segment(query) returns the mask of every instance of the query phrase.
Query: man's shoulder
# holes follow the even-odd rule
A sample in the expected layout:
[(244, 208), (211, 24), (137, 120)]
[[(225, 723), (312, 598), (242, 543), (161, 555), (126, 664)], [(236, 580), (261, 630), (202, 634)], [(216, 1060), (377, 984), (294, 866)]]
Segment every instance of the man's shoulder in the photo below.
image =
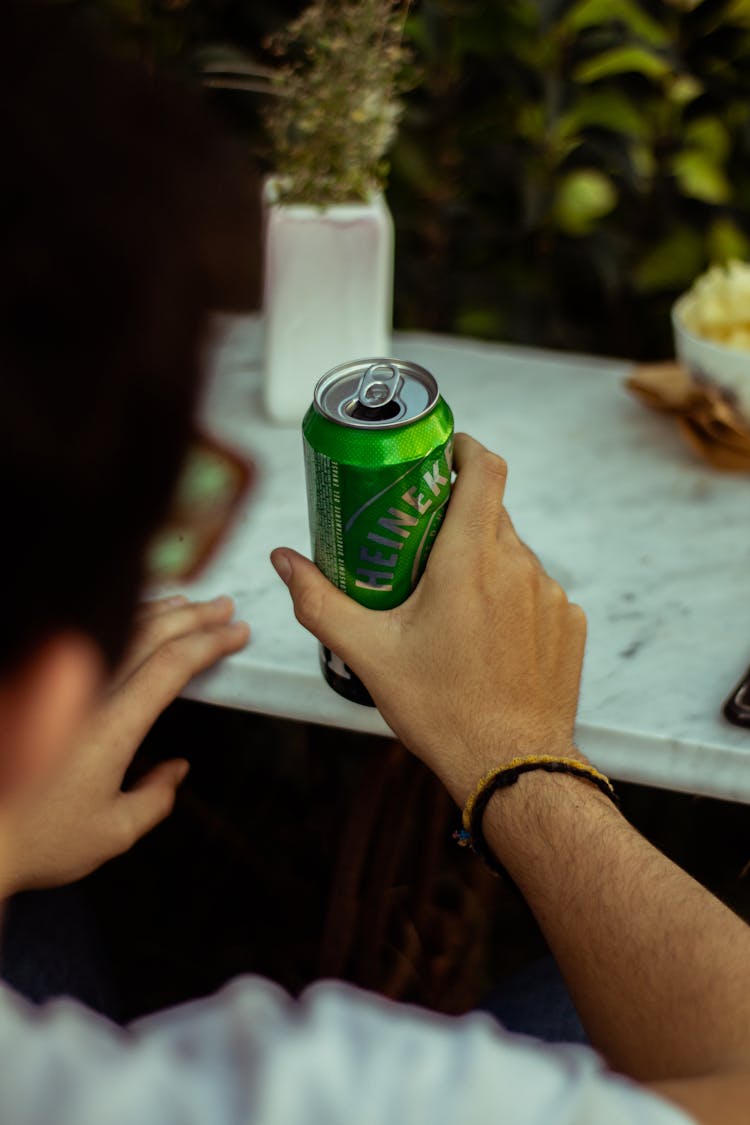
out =
[(178, 1116), (186, 1125), (211, 1120), (213, 1125), (331, 1125), (355, 1121), (363, 1106), (372, 1125), (456, 1125), (488, 1125), (494, 1118), (517, 1125), (684, 1125), (686, 1117), (633, 1084), (608, 1073), (597, 1055), (587, 1047), (547, 1045), (506, 1032), (486, 1013), (447, 1017), (392, 1002), (339, 982), (321, 982), (295, 1000), (264, 978), (238, 978), (214, 996), (151, 1016), (123, 1030), (68, 999), (37, 1007), (28, 1004), (4, 987), (0, 991), (0, 1075), (4, 1125), (45, 1125), (53, 1119), (59, 1125), (122, 1125), (137, 1118), (144, 1125)]

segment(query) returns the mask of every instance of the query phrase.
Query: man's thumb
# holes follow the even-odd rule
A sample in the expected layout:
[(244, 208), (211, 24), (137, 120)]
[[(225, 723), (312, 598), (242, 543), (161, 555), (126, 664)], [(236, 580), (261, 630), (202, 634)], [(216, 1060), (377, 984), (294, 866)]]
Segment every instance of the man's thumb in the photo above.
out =
[(310, 560), (290, 548), (282, 548), (272, 551), (271, 561), (278, 574), (288, 586), (297, 620), (319, 640), (349, 664), (362, 663), (357, 658), (375, 642), (377, 614), (364, 608), (330, 583)]

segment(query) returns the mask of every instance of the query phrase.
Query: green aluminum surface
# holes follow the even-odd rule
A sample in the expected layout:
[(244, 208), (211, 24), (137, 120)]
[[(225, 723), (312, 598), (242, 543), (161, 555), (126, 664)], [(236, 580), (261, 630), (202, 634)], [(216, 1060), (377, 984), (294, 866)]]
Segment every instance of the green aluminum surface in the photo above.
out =
[(401, 603), (416, 586), (443, 518), (450, 493), (454, 416), (440, 396), (429, 414), (413, 422), (388, 429), (361, 429), (334, 422), (310, 407), (303, 422), (304, 448), (313, 559), (329, 580), (366, 607), (385, 610)]

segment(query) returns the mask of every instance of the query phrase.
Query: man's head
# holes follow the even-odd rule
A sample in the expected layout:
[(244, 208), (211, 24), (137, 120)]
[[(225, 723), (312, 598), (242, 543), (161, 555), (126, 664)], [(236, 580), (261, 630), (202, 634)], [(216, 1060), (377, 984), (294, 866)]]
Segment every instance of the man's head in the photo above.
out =
[(0, 582), (4, 606), (0, 629), (0, 693), (56, 637), (84, 638), (110, 666), (122, 653), (142, 578), (144, 551), (166, 509), (187, 446), (199, 385), (210, 310), (245, 303), (254, 295), (257, 234), (249, 174), (241, 178), (226, 143), (196, 99), (159, 83), (143, 70), (101, 51), (73, 30), (64, 6), (46, 7), (23, 3), (7, 4), (3, 13), (4, 45), (0, 82), (0, 469), (3, 523)]

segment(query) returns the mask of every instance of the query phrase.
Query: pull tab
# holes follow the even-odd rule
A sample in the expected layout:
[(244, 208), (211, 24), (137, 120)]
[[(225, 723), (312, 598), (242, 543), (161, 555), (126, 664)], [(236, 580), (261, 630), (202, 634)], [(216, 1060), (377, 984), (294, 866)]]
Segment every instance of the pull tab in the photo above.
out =
[(387, 405), (392, 402), (402, 385), (402, 378), (395, 366), (386, 362), (373, 364), (364, 372), (357, 390), (357, 397), (358, 405), (367, 409), (376, 409)]

